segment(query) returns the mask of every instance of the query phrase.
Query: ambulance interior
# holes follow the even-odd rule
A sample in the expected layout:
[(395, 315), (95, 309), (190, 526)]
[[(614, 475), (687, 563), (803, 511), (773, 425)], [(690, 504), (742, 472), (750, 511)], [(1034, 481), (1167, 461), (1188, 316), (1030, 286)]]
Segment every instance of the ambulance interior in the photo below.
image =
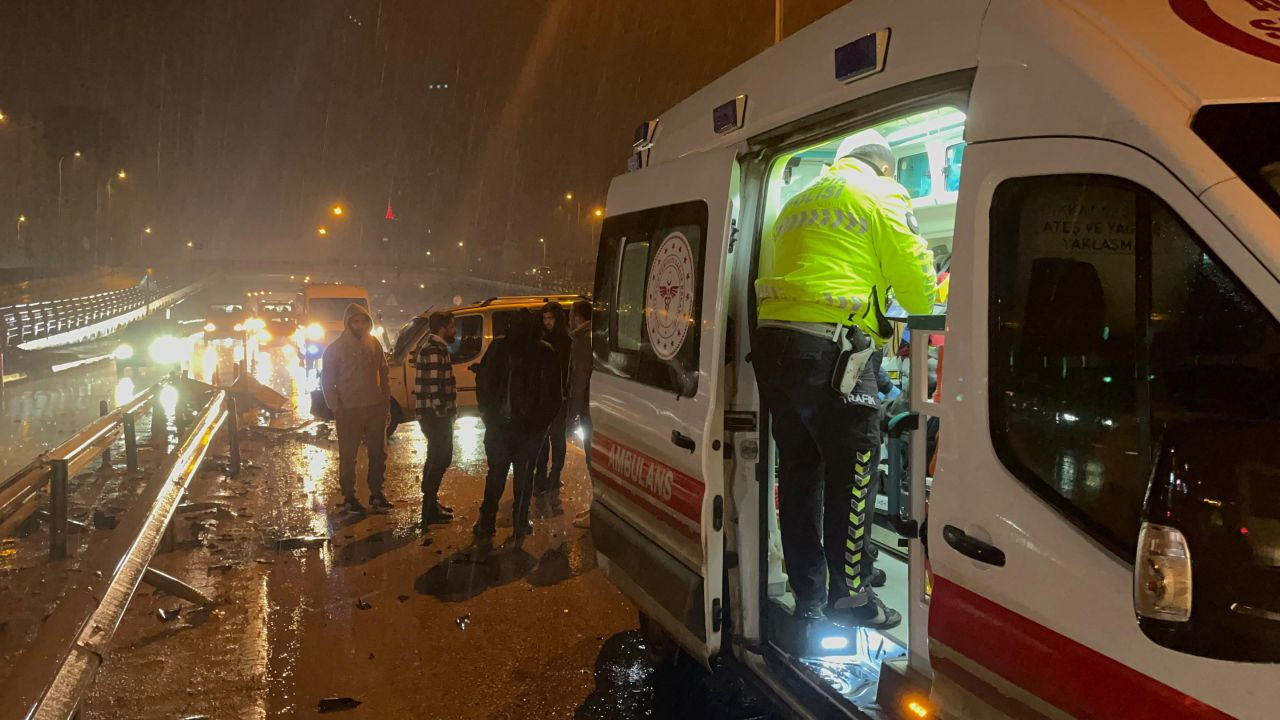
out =
[[(901, 612), (904, 622), (891, 630), (848, 629), (826, 622), (811, 627), (791, 620), (794, 601), (787, 580), (777, 520), (777, 451), (770, 437), (772, 471), (765, 501), (775, 510), (768, 514), (768, 533), (766, 634), (773, 649), (782, 654), (804, 679), (830, 696), (866, 709), (875, 704), (881, 665), (886, 661), (905, 660), (908, 637), (907, 550), (889, 515), (902, 503), (902, 495), (892, 491), (906, 481), (903, 462), (890, 462), (890, 455), (905, 459), (906, 451), (901, 441), (889, 440), (885, 432), (881, 452), (879, 492), (871, 535), (877, 554), (876, 567), (885, 571), (888, 581), (875, 592), (888, 606)], [(920, 233), (932, 248), (939, 273), (949, 269), (960, 175), (964, 154), (964, 112), (949, 106), (914, 113), (872, 126), (887, 139), (897, 162), (897, 179), (910, 193)], [(816, 145), (785, 151), (772, 160), (768, 173), (762, 233), (767, 240), (781, 210), (789, 200), (820, 176), (834, 161), (839, 142), (864, 126), (849, 129)], [(898, 392), (911, 377), (903, 324), (895, 323), (896, 335), (886, 344), (884, 365)], [(759, 266), (762, 274), (770, 268), (769, 242), (762, 242)], [(941, 301), (935, 308), (935, 314), (945, 314), (945, 294), (940, 292)], [(902, 309), (891, 303), (889, 315), (906, 316)], [(930, 347), (931, 366), (938, 350)]]

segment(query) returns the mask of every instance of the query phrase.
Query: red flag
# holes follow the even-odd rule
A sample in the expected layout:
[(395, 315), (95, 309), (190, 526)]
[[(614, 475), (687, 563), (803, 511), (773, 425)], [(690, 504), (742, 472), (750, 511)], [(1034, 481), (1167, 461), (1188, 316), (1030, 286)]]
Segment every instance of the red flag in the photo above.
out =
[(392, 206), (390, 199), (388, 199), (387, 209), (386, 212), (385, 219), (390, 220), (395, 220), (396, 217), (393, 211)]

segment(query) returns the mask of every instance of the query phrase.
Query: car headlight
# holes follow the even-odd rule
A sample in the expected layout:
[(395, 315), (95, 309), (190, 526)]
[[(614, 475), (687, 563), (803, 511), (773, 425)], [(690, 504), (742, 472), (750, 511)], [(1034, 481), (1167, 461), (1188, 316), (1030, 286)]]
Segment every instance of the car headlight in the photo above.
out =
[(207, 322), (204, 326), (204, 330), (207, 332), (213, 332), (217, 329), (215, 324), (211, 322)]
[(307, 351), (309, 355), (318, 355), (320, 351), (319, 347), (313, 344), (307, 345)]
[(268, 330), (262, 329), (257, 334), (258, 341), (261, 343), (266, 343), (272, 341), (272, 335)]
[(313, 341), (318, 341), (323, 339), (325, 334), (325, 330), (323, 326), (318, 323), (313, 323), (307, 327), (307, 338)]
[(126, 343), (118, 346), (113, 353), (114, 357), (118, 360), (126, 360), (131, 358), (134, 354), (134, 350), (132, 346)]
[(265, 329), (265, 322), (260, 318), (252, 318), (247, 320), (244, 325), (246, 329), (254, 331)]
[(245, 329), (245, 325), (242, 323), (236, 323), (233, 327), (234, 332), (243, 332)]
[(149, 356), (154, 363), (166, 365), (179, 363), (183, 356), (183, 349), (182, 342), (177, 338), (170, 336), (162, 336), (154, 340), (149, 347)]

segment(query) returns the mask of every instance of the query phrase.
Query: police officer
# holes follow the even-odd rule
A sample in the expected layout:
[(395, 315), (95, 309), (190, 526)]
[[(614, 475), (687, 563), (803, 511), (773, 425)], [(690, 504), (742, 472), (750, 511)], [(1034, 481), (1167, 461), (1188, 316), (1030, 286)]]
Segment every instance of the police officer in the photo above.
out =
[(874, 511), (880, 444), (876, 377), (880, 347), (892, 331), (884, 315), (890, 292), (909, 313), (931, 313), (937, 284), (932, 254), (918, 232), (908, 193), (895, 179), (896, 161), (885, 139), (875, 131), (864, 131), (842, 141), (834, 164), (784, 206), (774, 226), (772, 270), (756, 280), (760, 320), (753, 336), (752, 361), (779, 453), (779, 493), (781, 537), (798, 617), (813, 620), (825, 615), (840, 624), (888, 629), (902, 621), (900, 613), (882, 604), (870, 587), (883, 582), (883, 574), (873, 577), (869, 521)]

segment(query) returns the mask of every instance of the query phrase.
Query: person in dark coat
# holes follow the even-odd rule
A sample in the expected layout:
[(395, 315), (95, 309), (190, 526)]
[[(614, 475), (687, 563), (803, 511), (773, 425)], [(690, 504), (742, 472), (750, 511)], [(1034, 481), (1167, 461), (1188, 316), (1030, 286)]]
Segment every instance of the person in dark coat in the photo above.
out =
[(513, 541), (518, 547), (533, 530), (528, 518), (533, 485), (533, 466), (540, 448), (563, 403), (562, 378), (555, 350), (543, 340), (537, 316), (527, 310), (520, 310), (511, 321), (506, 337), (494, 340), (477, 369), (477, 400), (485, 428), (484, 444), (488, 463), (488, 471), (480, 517), (474, 529), (478, 549), (490, 547), (495, 534), (498, 505), (505, 489), (507, 474), (513, 471)]
[[(557, 516), (563, 514), (560, 493), (562, 484), (561, 476), (565, 463), (567, 447), (567, 404), (563, 403), (561, 409), (552, 422), (546, 439), (542, 445), (534, 469), (534, 517)], [(562, 397), (567, 397), (570, 389), (572, 342), (567, 326), (565, 310), (558, 302), (547, 302), (542, 309), (543, 338), (555, 351), (561, 379), (560, 388)]]
[[(591, 423), (589, 411), (590, 381), (594, 363), (592, 347), (592, 302), (585, 300), (579, 300), (573, 304), (570, 315), (572, 328), (571, 333), (571, 371), (570, 388), (566, 415), (570, 427), (577, 426), (580, 432), (587, 468), (591, 469)], [(590, 513), (587, 508), (574, 521), (574, 527), (589, 528)]]

